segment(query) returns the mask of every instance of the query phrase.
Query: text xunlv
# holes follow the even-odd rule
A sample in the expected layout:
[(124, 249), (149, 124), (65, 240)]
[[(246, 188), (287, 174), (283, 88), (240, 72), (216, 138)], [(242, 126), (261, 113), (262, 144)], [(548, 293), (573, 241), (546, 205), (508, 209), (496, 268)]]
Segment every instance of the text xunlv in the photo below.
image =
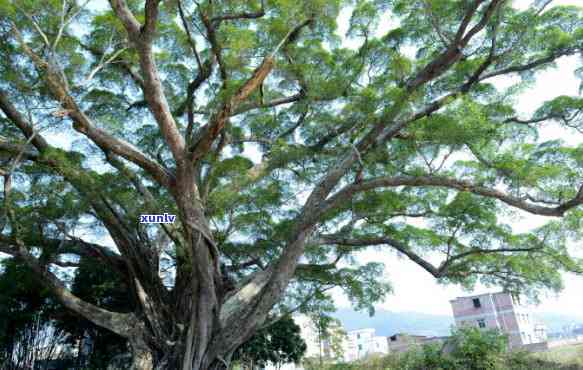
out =
[(175, 219), (176, 219), (176, 215), (170, 215), (166, 213), (162, 214), (164, 215), (157, 214), (159, 215), (140, 215), (139, 219), (140, 223), (174, 223)]

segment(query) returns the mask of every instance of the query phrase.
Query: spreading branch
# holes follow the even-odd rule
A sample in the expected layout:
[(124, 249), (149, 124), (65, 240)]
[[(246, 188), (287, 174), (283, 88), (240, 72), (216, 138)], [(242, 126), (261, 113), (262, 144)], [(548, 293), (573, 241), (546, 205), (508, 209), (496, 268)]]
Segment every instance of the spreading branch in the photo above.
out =
[(402, 176), (395, 177), (382, 177), (371, 179), (355, 184), (348, 185), (329, 198), (326, 202), (325, 210), (332, 209), (351, 199), (356, 193), (380, 188), (405, 186), (422, 187), (441, 187), (453, 189), (460, 191), (467, 191), (485, 197), (497, 199), (509, 205), (533, 214), (547, 216), (562, 217), (569, 210), (583, 204), (583, 185), (578, 191), (574, 198), (555, 207), (542, 206), (534, 203), (528, 202), (521, 198), (511, 195), (499, 190), (473, 183), (469, 181), (437, 176), (420, 176), (416, 177)]
[(261, 0), (261, 6), (259, 11), (255, 12), (245, 12), (229, 14), (226, 14), (214, 17), (211, 20), (211, 22), (216, 29), (219, 26), (221, 22), (230, 20), (249, 19), (255, 19), (263, 17), (265, 14), (265, 0)]
[(208, 153), (213, 143), (220, 134), (232, 113), (249, 95), (259, 87), (274, 67), (276, 55), (281, 48), (293, 41), (298, 37), (301, 30), (314, 20), (309, 19), (301, 23), (291, 30), (287, 34), (272, 52), (271, 54), (264, 58), (260, 64), (254, 71), (251, 77), (236, 91), (232, 97), (227, 100), (211, 118), (210, 122), (201, 130), (201, 134), (191, 149), (190, 160), (196, 161)]
[(123, 24), (139, 55), (141, 72), (143, 80), (143, 94), (164, 138), (172, 153), (177, 163), (181, 163), (184, 155), (185, 143), (184, 139), (179, 130), (169, 107), (163, 88), (152, 50), (152, 41), (154, 36), (159, 9), (159, 0), (150, 0), (146, 1), (145, 9), (146, 17), (144, 26), (141, 25), (134, 16), (124, 0), (111, 0), (110, 2), (115, 14)]
[[(69, 92), (68, 85), (63, 76), (62, 71), (55, 69), (59, 67), (45, 61), (28, 46), (19, 31), (14, 24), (13, 29), (18, 40), (25, 52), (31, 59), (39, 71), (44, 71), (44, 76), (47, 84), (53, 96), (61, 105), (66, 113), (74, 122), (73, 127), (76, 131), (82, 133), (104, 151), (111, 151), (140, 166), (162, 185), (169, 188), (172, 182), (172, 178), (169, 172), (162, 166), (142, 152), (136, 147), (125, 141), (115, 137), (103, 129), (96, 127), (87, 115), (83, 112)], [(0, 103), (3, 111), (10, 112), (10, 116), (19, 127), (24, 125), (16, 122), (25, 122), (22, 116), (13, 113), (17, 111), (5, 96)]]

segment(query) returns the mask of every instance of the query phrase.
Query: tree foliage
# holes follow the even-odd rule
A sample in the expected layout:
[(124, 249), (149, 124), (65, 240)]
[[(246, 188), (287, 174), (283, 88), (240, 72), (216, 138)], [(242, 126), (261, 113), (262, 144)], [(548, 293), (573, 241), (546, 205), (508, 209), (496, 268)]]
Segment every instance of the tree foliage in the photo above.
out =
[[(520, 10), (504, 0), (202, 1), (114, 0), (103, 2), (0, 0), (0, 111), (0, 164), (4, 187), (1, 217), (0, 250), (26, 264), (67, 308), (130, 341), (136, 368), (219, 368), (266, 322), (292, 311), (331, 305), (330, 290), (342, 289), (356, 307), (370, 310), (391, 291), (380, 262), (358, 265), (358, 252), (369, 248), (406, 257), (443, 283), (496, 286), (535, 297), (542, 289), (561, 289), (560, 271), (582, 272), (581, 262), (569, 255), (567, 240), (581, 237), (583, 148), (539, 135), (542, 127), (552, 127), (568, 135), (579, 135), (582, 128), (580, 96), (558, 96), (534, 108), (532, 116), (516, 110), (516, 102), (541, 74), (563, 57), (579, 58), (583, 47), (582, 8), (537, 1)], [(96, 265), (106, 265), (126, 283), (124, 290), (135, 304), (128, 313), (99, 300), (85, 300), (70, 292), (60, 268), (77, 265), (74, 255), (92, 259)], [(526, 213), (547, 217), (547, 223), (526, 232), (513, 231), (510, 223)], [(175, 224), (139, 224), (140, 214), (177, 214)]]
[[(94, 369), (105, 369), (114, 355), (128, 352), (127, 340), (105, 329), (94, 324), (73, 312), (67, 311), (64, 306), (54, 299), (48, 290), (42, 286), (29, 268), (12, 260), (4, 260), (3, 270), (0, 274), (0, 287), (2, 291), (0, 298), (0, 325), (2, 336), (0, 336), (0, 361), (8, 361), (2, 366), (8, 366), (11, 358), (14, 366), (20, 366), (38, 356), (43, 360), (68, 360), (71, 365), (88, 366)], [(82, 299), (122, 312), (132, 310), (132, 303), (124, 288), (124, 283), (116, 279), (116, 276), (102, 266), (96, 265), (89, 260), (82, 260), (74, 273), (71, 291)]]
[[(127, 293), (127, 283), (123, 281), (109, 269), (101, 265), (96, 265), (91, 259), (80, 259), (79, 267), (76, 269), (71, 288), (71, 292), (86, 301), (117, 312), (131, 312), (135, 303)], [(106, 369), (114, 356), (126, 354), (129, 350), (127, 339), (101, 327), (74, 313), (65, 311), (56, 323), (57, 327), (68, 333), (68, 342), (72, 345), (79, 343), (87, 343), (89, 351), (85, 353), (87, 366), (93, 369)]]
[(268, 327), (256, 332), (253, 337), (242, 345), (235, 353), (234, 360), (251, 369), (258, 367), (264, 367), (270, 364), (277, 367), (287, 363), (299, 363), (303, 356), (306, 350), (306, 345), (300, 334), (300, 328), (291, 317), (286, 316)]
[[(42, 332), (50, 328), (50, 319), (55, 310), (59, 305), (49, 295), (47, 290), (38, 284), (38, 281), (28, 268), (10, 261), (5, 261), (1, 266), (2, 270), (0, 274), (0, 316), (0, 365), (4, 368), (8, 369), (25, 364), (28, 360), (49, 343), (42, 343)], [(62, 339), (60, 333), (53, 339)]]

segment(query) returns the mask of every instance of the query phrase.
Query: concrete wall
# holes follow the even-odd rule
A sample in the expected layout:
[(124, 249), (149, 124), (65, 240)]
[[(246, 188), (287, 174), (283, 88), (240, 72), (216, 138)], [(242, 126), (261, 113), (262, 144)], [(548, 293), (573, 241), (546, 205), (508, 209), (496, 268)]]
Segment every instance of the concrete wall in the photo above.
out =
[(583, 344), (583, 336), (579, 336), (575, 338), (564, 339), (550, 341), (548, 342), (549, 348), (551, 348), (558, 347), (568, 345)]
[(519, 348), (521, 350), (525, 350), (531, 352), (542, 352), (546, 351), (550, 348), (548, 342), (541, 342), (539, 343), (535, 343), (527, 344)]
[(403, 334), (398, 333), (392, 336), (388, 337), (388, 342), (389, 352), (391, 353), (395, 352), (399, 353), (401, 352), (405, 352), (409, 350), (415, 346), (422, 344), (428, 338), (423, 336), (418, 336)]
[(314, 323), (308, 316), (304, 315), (296, 315), (293, 319), (296, 324), (300, 327), (300, 334), (302, 338), (305, 342), (307, 347), (306, 350), (305, 357), (318, 357), (321, 352), (321, 345), (320, 340), (317, 329)]

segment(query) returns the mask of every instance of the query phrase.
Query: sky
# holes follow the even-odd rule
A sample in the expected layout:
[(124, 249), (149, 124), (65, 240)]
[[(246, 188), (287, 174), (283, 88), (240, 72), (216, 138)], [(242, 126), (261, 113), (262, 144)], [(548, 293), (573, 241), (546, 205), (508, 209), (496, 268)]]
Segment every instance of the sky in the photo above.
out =
[[(463, 291), (460, 287), (439, 285), (431, 275), (407, 259), (385, 251), (370, 250), (359, 254), (360, 263), (375, 262), (383, 262), (386, 267), (386, 277), (393, 285), (393, 293), (376, 307), (392, 311), (412, 311), (433, 314), (451, 315), (451, 307), (449, 301), (455, 297), (495, 291), (497, 289), (479, 287), (472, 292)], [(577, 56), (559, 60), (557, 67), (539, 74), (535, 85), (523, 94), (517, 102), (518, 111), (526, 117), (544, 102), (560, 95), (578, 96), (580, 80), (574, 77), (573, 73), (578, 64)], [(576, 276), (572, 274), (563, 274), (565, 289), (557, 295), (548, 293), (541, 295), (541, 305), (531, 307), (534, 313), (550, 312), (559, 314), (583, 316), (583, 276)], [(539, 131), (541, 140), (563, 139), (569, 145), (583, 144), (583, 135), (574, 135), (551, 124), (547, 124)], [(522, 219), (512, 223), (513, 229), (520, 233), (543, 224), (547, 218), (523, 213)], [(554, 0), (553, 5), (583, 5), (583, 0)], [(335, 298), (339, 306), (348, 308), (349, 304), (341, 292), (335, 291)], [(570, 245), (573, 254), (583, 258), (583, 243)], [(531, 4), (530, 0), (514, 0), (514, 7), (523, 8)], [(385, 31), (392, 25), (380, 24), (381, 32)], [(340, 16), (346, 19), (348, 15), (344, 14)], [(506, 81), (500, 81), (501, 86)]]

